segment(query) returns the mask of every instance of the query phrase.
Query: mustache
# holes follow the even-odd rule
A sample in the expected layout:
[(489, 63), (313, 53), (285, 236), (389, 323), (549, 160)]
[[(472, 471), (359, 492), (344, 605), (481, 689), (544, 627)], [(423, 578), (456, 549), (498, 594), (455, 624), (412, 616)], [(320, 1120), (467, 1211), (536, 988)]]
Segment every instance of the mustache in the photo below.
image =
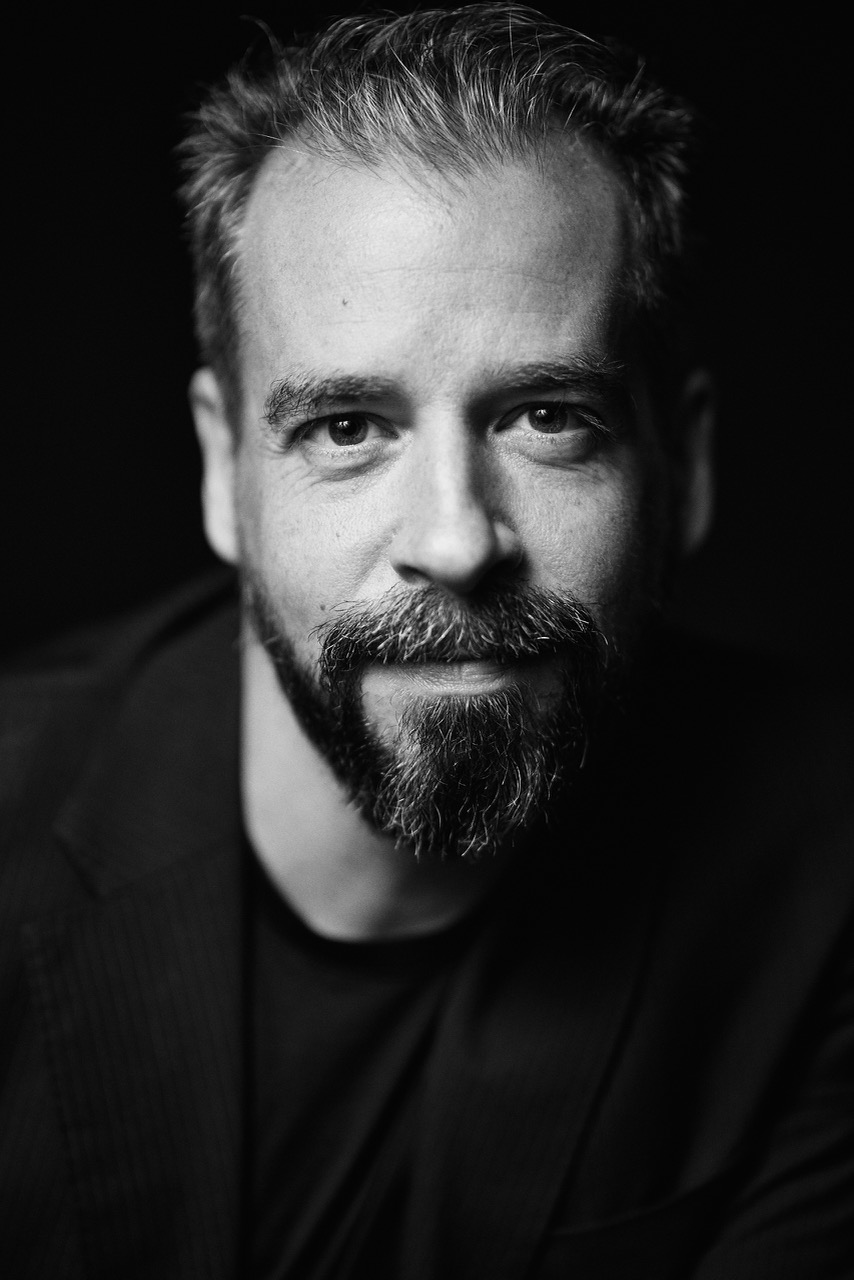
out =
[(549, 656), (566, 650), (599, 666), (607, 661), (609, 643), (587, 607), (575, 598), (542, 587), (517, 585), (487, 589), (463, 600), (449, 596), (439, 587), (431, 585), (420, 589), (397, 588), (370, 604), (344, 606), (315, 632), (321, 642), (321, 669), (328, 677), (369, 664), (435, 663), (485, 660), (506, 663)]

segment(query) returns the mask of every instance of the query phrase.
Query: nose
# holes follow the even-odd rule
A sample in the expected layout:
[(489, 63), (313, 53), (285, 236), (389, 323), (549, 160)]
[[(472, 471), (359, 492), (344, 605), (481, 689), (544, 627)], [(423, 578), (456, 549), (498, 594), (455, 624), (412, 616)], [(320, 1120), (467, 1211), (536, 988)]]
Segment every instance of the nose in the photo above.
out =
[(426, 443), (413, 443), (408, 452), (400, 495), (402, 517), (390, 548), (391, 564), (406, 583), (440, 586), (452, 594), (464, 595), (473, 591), (495, 570), (512, 568), (522, 560), (521, 539), (494, 509), (487, 466), (477, 442), (468, 440), (462, 430), (443, 433)]

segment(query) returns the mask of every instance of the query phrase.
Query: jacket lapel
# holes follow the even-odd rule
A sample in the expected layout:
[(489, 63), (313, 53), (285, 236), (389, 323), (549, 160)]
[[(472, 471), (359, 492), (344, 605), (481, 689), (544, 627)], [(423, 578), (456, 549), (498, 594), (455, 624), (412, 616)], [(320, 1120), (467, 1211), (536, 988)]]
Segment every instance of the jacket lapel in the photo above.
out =
[(57, 835), (93, 895), (87, 907), (68, 916), (37, 921), (26, 930), (30, 980), (47, 1048), (81, 1227), (87, 1277), (221, 1277), (234, 1274), (238, 1247), (241, 1167), (242, 928), (239, 809), (237, 787), (237, 673), (234, 612), (151, 660), (129, 689), (59, 821)]
[(50, 1060), (77, 1203), (88, 1277), (215, 1277), (233, 1274), (237, 1241), (240, 1164), (240, 1069), (239, 914), (232, 851), (210, 850), (91, 910), (62, 920), (31, 926), (27, 939), (32, 980)]

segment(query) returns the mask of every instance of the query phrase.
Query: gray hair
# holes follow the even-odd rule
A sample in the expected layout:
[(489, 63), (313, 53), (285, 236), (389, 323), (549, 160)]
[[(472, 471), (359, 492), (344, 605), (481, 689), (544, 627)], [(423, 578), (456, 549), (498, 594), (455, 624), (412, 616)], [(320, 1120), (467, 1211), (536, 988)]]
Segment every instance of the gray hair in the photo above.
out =
[(317, 154), (371, 165), (391, 157), (426, 165), (452, 176), (514, 156), (543, 154), (547, 139), (557, 131), (581, 138), (619, 174), (628, 202), (630, 246), (622, 288), (633, 317), (642, 319), (647, 349), (672, 348), (681, 324), (675, 323), (686, 260), (684, 185), (693, 126), (690, 108), (652, 80), (639, 56), (615, 44), (595, 41), (522, 6), (487, 2), (456, 9), (342, 18), (296, 47), (271, 46), (269, 63), (256, 71), (249, 56), (201, 101), (180, 150), (185, 178), (182, 188), (196, 279), (195, 319), (201, 357), (214, 369), (225, 392), (230, 419), (236, 424), (241, 399), (238, 318), (238, 243), (243, 212), (256, 175), (270, 153), (296, 137)]

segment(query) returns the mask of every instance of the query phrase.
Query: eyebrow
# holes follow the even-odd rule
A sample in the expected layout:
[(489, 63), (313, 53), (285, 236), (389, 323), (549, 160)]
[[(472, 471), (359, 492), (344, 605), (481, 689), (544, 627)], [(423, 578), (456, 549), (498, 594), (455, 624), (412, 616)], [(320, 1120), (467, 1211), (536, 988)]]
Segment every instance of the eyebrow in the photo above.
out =
[[(490, 370), (483, 381), (490, 389), (475, 398), (481, 400), (493, 397), (500, 387), (503, 391), (569, 391), (606, 402), (628, 402), (626, 367), (622, 362), (606, 358), (594, 359), (584, 356), (575, 356), (570, 359), (527, 363), (513, 366), (503, 366)], [(400, 397), (400, 385), (389, 379), (342, 374), (319, 377), (296, 374), (273, 381), (265, 401), (262, 419), (273, 428), (290, 417), (315, 415), (332, 403), (355, 403)]]
[(537, 362), (499, 368), (491, 373), (492, 385), (514, 390), (570, 391), (604, 401), (626, 398), (628, 394), (627, 366), (623, 362), (609, 358), (595, 359), (582, 355), (565, 360)]
[(269, 426), (276, 426), (289, 417), (316, 414), (325, 406), (335, 402), (354, 402), (383, 399), (399, 393), (399, 389), (391, 380), (348, 375), (333, 375), (325, 377), (313, 377), (309, 375), (293, 375), (273, 382), (264, 404), (263, 419)]

